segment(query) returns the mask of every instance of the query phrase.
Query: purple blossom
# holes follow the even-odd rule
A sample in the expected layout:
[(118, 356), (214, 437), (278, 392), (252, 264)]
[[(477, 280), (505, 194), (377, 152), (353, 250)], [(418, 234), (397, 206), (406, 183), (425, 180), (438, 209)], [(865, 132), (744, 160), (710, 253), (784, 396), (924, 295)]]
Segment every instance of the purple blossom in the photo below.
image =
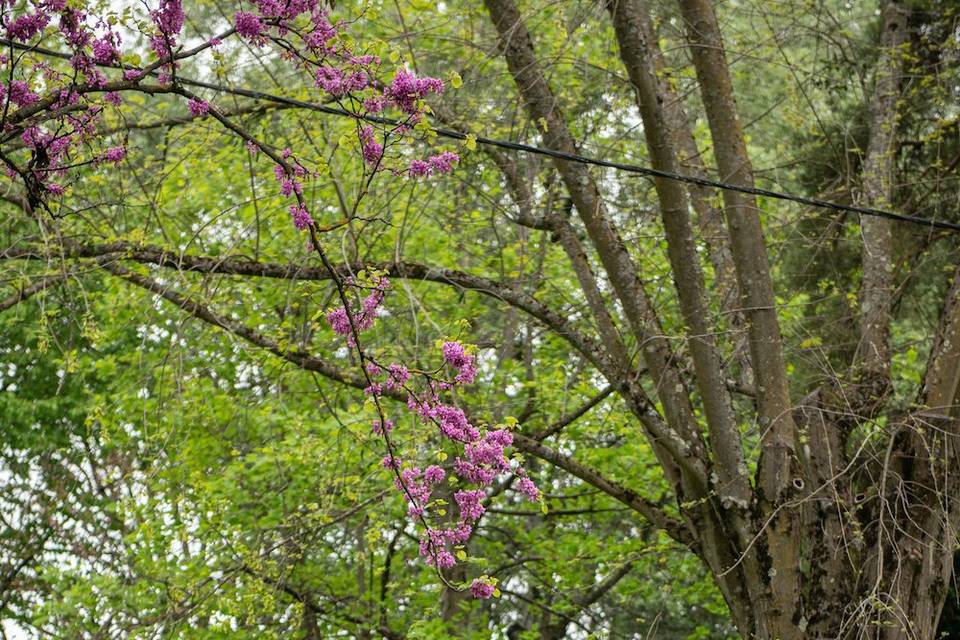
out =
[(527, 477), (521, 477), (517, 484), (517, 490), (527, 496), (532, 502), (540, 499), (541, 495), (539, 490), (531, 479)]
[(488, 599), (494, 595), (495, 591), (495, 586), (487, 581), (478, 578), (473, 581), (470, 588), (471, 594), (478, 599)]
[(431, 412), (433, 418), (438, 421), (440, 430), (444, 435), (456, 441), (463, 443), (469, 443), (479, 438), (479, 431), (469, 423), (462, 409), (454, 406), (440, 404), (433, 408)]
[(325, 66), (317, 69), (315, 73), (315, 85), (333, 96), (339, 96), (345, 94), (349, 89), (349, 85), (342, 70), (334, 67)]
[(487, 486), (491, 484), (496, 475), (496, 471), (490, 468), (475, 464), (459, 457), (454, 460), (454, 470), (457, 475), (469, 482), (483, 486)]
[(363, 103), (363, 107), (368, 113), (375, 114), (382, 112), (386, 106), (386, 99), (382, 96), (372, 96), (365, 99)]
[(379, 163), (383, 154), (383, 146), (376, 141), (374, 131), (371, 126), (366, 126), (361, 130), (360, 135), (362, 146), (362, 155), (365, 161), (371, 165), (375, 165)]
[(126, 157), (126, 148), (122, 146), (108, 148), (102, 157), (102, 161), (113, 162), (114, 164), (118, 164)]
[(51, 137), (50, 135), (44, 132), (38, 126), (32, 126), (25, 129), (21, 135), (21, 139), (26, 146), (37, 149), (44, 147), (50, 143)]
[(455, 493), (454, 497), (460, 509), (461, 517), (464, 521), (470, 522), (474, 522), (480, 518), (485, 511), (482, 501), (485, 497), (483, 490), (462, 490)]
[(161, 0), (160, 8), (150, 13), (155, 23), (166, 36), (171, 37), (179, 34), (184, 24), (185, 16), (182, 7), (181, 0)]
[(307, 46), (314, 49), (326, 49), (329, 42), (337, 36), (337, 29), (329, 22), (324, 14), (320, 14), (314, 17), (314, 29), (306, 36), (305, 41)]
[(291, 20), (299, 16), (304, 13), (311, 13), (315, 11), (318, 4), (318, 0), (256, 0), (256, 4), (261, 14), (267, 18), (279, 18), (287, 20)]
[(448, 173), (452, 171), (453, 165), (459, 161), (459, 156), (453, 152), (447, 151), (427, 159), (432, 168), (434, 173)]
[(94, 61), (100, 64), (108, 64), (114, 61), (117, 57), (119, 53), (114, 43), (113, 39), (109, 36), (105, 36), (104, 38), (98, 39), (93, 42), (92, 49)]
[(367, 75), (364, 71), (353, 71), (350, 75), (346, 82), (347, 85), (350, 91), (360, 91), (366, 88), (369, 83), (369, 79)]
[(20, 107), (24, 107), (34, 103), (38, 100), (38, 96), (30, 90), (29, 86), (25, 81), (15, 80), (10, 83), (8, 93), (10, 101)]
[(210, 106), (208, 102), (196, 99), (190, 99), (188, 102), (188, 106), (189, 110), (194, 117), (202, 117), (207, 115), (210, 110)]
[(364, 143), (362, 147), (362, 155), (365, 161), (369, 164), (375, 166), (379, 163), (383, 155), (383, 146), (375, 141), (369, 141), (371, 142)]
[(410, 162), (409, 174), (414, 177), (424, 177), (430, 175), (431, 171), (431, 165), (426, 161), (417, 159)]
[(264, 30), (264, 26), (259, 16), (249, 12), (239, 11), (234, 16), (234, 21), (237, 32), (242, 36), (259, 44), (263, 41), (262, 33)]
[(459, 368), (464, 365), (469, 357), (466, 353), (465, 348), (462, 343), (454, 341), (447, 341), (442, 346), (442, 351), (444, 359), (447, 363), (456, 368)]
[(424, 471), (424, 478), (427, 483), (432, 484), (437, 484), (443, 481), (447, 473), (440, 467), (436, 465), (431, 465)]
[(41, 11), (35, 14), (29, 14), (21, 16), (12, 21), (7, 29), (7, 34), (9, 38), (25, 42), (29, 40), (38, 34), (46, 27), (49, 22), (50, 18), (47, 13)]
[(444, 93), (444, 82), (436, 78), (417, 78), (407, 70), (401, 68), (397, 72), (389, 87), (384, 92), (385, 96), (395, 105), (403, 111), (409, 114), (418, 113), (417, 101), (421, 100), (429, 93)]
[(291, 205), (289, 210), (295, 227), (300, 230), (306, 229), (315, 223), (303, 204), (297, 203), (298, 204)]
[(61, 32), (64, 34), (66, 41), (73, 49), (82, 49), (88, 45), (91, 35), (85, 24), (87, 16), (84, 12), (67, 7), (64, 2), (63, 8), (59, 10), (61, 15), (59, 24)]
[(400, 389), (407, 381), (410, 375), (408, 369), (403, 364), (392, 364), (388, 366), (389, 376), (387, 382), (387, 389)]
[(449, 551), (444, 550), (437, 553), (436, 564), (439, 568), (450, 568), (456, 564), (455, 558)]
[(359, 56), (351, 56), (349, 59), (349, 64), (362, 67), (379, 66), (381, 62), (380, 56), (370, 55), (361, 55)]
[(474, 356), (467, 354), (463, 345), (458, 342), (445, 342), (442, 348), (445, 361), (459, 371), (454, 381), (463, 384), (470, 384), (474, 382), (477, 372), (475, 366), (475, 360)]
[[(351, 311), (349, 317), (344, 307), (340, 307), (327, 313), (327, 319), (336, 334), (347, 336), (347, 342), (350, 347), (356, 346), (352, 329), (358, 332), (363, 331), (372, 327), (389, 285), (387, 278), (380, 278), (374, 284), (373, 290), (363, 299), (360, 311)], [(379, 395), (381, 391), (381, 385), (377, 382), (375, 394)], [(350, 323), (351, 318), (353, 322), (353, 328)]]
[(345, 309), (341, 307), (327, 313), (327, 320), (336, 334), (341, 335), (351, 335), (351, 325)]
[(394, 424), (392, 420), (386, 419), (384, 423), (381, 424), (381, 421), (378, 419), (373, 422), (373, 430), (376, 435), (382, 435), (385, 433), (389, 433), (393, 430)]
[(439, 174), (449, 173), (452, 169), (454, 164), (459, 161), (459, 156), (455, 153), (447, 151), (437, 155), (427, 158), (427, 160), (414, 160), (410, 162), (409, 173), (412, 177), (426, 177)]
[(299, 181), (290, 179), (284, 179), (281, 184), (281, 194), (288, 197), (293, 193), (300, 194), (302, 193), (302, 185)]

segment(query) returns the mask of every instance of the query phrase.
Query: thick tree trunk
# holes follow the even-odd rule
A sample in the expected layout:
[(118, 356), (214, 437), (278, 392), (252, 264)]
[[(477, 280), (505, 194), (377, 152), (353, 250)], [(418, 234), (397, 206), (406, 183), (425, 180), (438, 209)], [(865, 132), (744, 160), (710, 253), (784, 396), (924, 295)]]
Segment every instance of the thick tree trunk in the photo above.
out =
[[(706, 475), (700, 462), (705, 458), (703, 441), (698, 432), (687, 388), (678, 371), (676, 360), (626, 246), (609, 221), (605, 204), (593, 178), (585, 165), (556, 159), (555, 164), (618, 298), (623, 306), (628, 324), (638, 340), (645, 344), (644, 357), (657, 384), (657, 389), (671, 433), (662, 440), (663, 445), (671, 450), (678, 464), (686, 466), (686, 477), (705, 486)], [(486, 0), (485, 4), (497, 29), (505, 59), (532, 120), (538, 124), (548, 147), (575, 154), (576, 145), (537, 60), (530, 35), (515, 4), (510, 0)]]

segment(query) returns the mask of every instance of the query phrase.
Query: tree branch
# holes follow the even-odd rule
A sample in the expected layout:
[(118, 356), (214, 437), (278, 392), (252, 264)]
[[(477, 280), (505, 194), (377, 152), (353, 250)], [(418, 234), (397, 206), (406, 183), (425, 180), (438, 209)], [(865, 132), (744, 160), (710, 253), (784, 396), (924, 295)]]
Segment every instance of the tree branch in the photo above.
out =
[[(344, 373), (332, 365), (303, 351), (283, 349), (273, 341), (243, 324), (216, 313), (206, 306), (152, 279), (133, 272), (103, 257), (98, 262), (103, 268), (120, 278), (162, 297), (184, 311), (214, 326), (218, 327), (251, 343), (306, 370), (316, 372), (334, 381), (359, 389), (363, 389), (368, 385), (364, 379)], [(607, 479), (596, 471), (548, 448), (533, 439), (521, 434), (514, 434), (514, 447), (541, 458), (565, 470), (638, 512), (677, 541), (688, 546), (694, 546), (692, 538), (683, 524), (663, 513), (658, 506), (635, 492)], [(406, 398), (398, 392), (385, 392), (384, 396), (403, 402)]]

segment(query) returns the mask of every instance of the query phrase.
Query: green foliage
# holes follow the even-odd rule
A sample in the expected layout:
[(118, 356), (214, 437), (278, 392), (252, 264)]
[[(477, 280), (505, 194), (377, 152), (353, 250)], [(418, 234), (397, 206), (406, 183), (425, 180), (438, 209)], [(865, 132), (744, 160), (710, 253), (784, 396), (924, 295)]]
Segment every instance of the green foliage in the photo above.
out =
[[(455, 638), (537, 639), (562, 620), (577, 637), (735, 638), (722, 597), (700, 562), (614, 500), (550, 464), (526, 460), (546, 496), (544, 513), (507, 489), (494, 500), (469, 548), (469, 575), (498, 575), (502, 596), (482, 602), (444, 592), (434, 572), (418, 558), (416, 535), (381, 461), (384, 443), (369, 430), (375, 415), (360, 392), (299, 368), (104, 271), (91, 259), (7, 262), (2, 282), (10, 292), (39, 277), (67, 273), (69, 278), (0, 314), (0, 467), (6, 490), (0, 506), (19, 526), (0, 520), (0, 571), (23, 564), (1, 594), (0, 616), (39, 636), (203, 639), (373, 637), (386, 630), (409, 640)], [(132, 96), (123, 106), (131, 152), (123, 166), (95, 168), (67, 192), (55, 233), (87, 243), (123, 242), (221, 258), (317, 266), (290, 220), (269, 162), (208, 120), (152, 126), (185, 113), (173, 99)], [(760, 181), (790, 191), (851, 200), (865, 143), (865, 114), (858, 81), (872, 63), (873, 4), (826, 2), (831, 22), (808, 3), (752, 3), (723, 15), (734, 38), (736, 88)], [(472, 138), (460, 148), (462, 160), (454, 176), (423, 183), (388, 174), (373, 182), (356, 219), (324, 238), (334, 262), (407, 262), (463, 271), (509, 285), (548, 304), (583, 333), (595, 333), (574, 273), (551, 233), (504, 223), (516, 213), (500, 174)], [(493, 297), (438, 283), (396, 279), (383, 318), (367, 340), (378, 357), (433, 371), (438, 339), (461, 338), (479, 345), (484, 380), (457, 400), (490, 425), (522, 415), (521, 433), (534, 434), (595, 396), (606, 384), (563, 338)], [(355, 21), (353, 34), (373, 51), (450, 81), (439, 113), (475, 136), (537, 141), (502, 62), (489, 57), (494, 35), (481, 3), (338, 2), (335, 15)], [(852, 357), (859, 264), (857, 229), (829, 215), (761, 199), (761, 215), (768, 231), (794, 393), (798, 396)], [(594, 2), (524, 3), (538, 51), (575, 135), (588, 155), (647, 164), (631, 88), (619, 63), (609, 20)], [(357, 365), (322, 317), (335, 303), (330, 283), (206, 274), (127, 262), (123, 264), (255, 330), (285, 350), (305, 350), (349, 371)], [(355, 122), (272, 107), (246, 111), (236, 120), (277, 147), (302, 148), (317, 176), (304, 187), (321, 225), (339, 221), (364, 189), (362, 162), (355, 152)], [(550, 445), (655, 501), (668, 502), (668, 486), (637, 423), (614, 394), (554, 437)], [(952, 248), (904, 233), (900, 253), (924, 257), (897, 267), (914, 306), (898, 310), (894, 393), (907, 407), (923, 373), (932, 320), (943, 297)], [(646, 180), (596, 171), (670, 336), (682, 333), (655, 196)], [(908, 174), (946, 165), (957, 154), (956, 113), (942, 109), (950, 79), (931, 72), (929, 45), (915, 65), (934, 80), (915, 90), (904, 126), (919, 143), (897, 160)], [(317, 99), (317, 90), (274, 57), (226, 45), (200, 74), (241, 73), (246, 86), (301, 99)], [(699, 113), (673, 4), (655, 7), (671, 80)], [(897, 205), (914, 204), (932, 216), (956, 220), (955, 190), (934, 182), (934, 175), (899, 189)], [(438, 437), (393, 405), (397, 443), (428, 463), (438, 458)], [(523, 158), (543, 209), (569, 214), (569, 207), (544, 160)], [(4, 202), (3, 246), (41, 242), (34, 221)], [(584, 608), (582, 596), (627, 561), (634, 567), (602, 599)], [(196, 23), (216, 23), (236, 8), (197, 2)], [(711, 152), (703, 119), (692, 128), (709, 164)], [(756, 447), (757, 429), (744, 424), (746, 445)], [(746, 398), (736, 406), (742, 418), (750, 414)]]

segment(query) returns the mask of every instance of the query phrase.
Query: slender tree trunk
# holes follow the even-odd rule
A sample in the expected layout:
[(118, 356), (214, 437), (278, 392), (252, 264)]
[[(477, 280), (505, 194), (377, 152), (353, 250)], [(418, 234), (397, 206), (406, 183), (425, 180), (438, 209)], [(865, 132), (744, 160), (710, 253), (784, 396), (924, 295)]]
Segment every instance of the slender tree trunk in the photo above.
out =
[[(606, 207), (597, 185), (586, 166), (557, 159), (555, 165), (611, 283), (633, 334), (643, 346), (643, 356), (656, 384), (657, 393), (662, 403), (668, 430), (650, 435), (653, 448), (673, 485), (680, 504), (694, 505), (683, 509), (686, 524), (694, 539), (710, 541), (699, 546), (702, 556), (718, 577), (717, 584), (741, 621), (750, 615), (744, 599), (733, 594), (743, 588), (739, 572), (721, 573), (736, 562), (736, 550), (718, 515), (717, 503), (710, 494), (706, 445), (697, 423), (686, 384), (677, 366), (677, 359), (665, 337), (662, 328), (625, 244), (608, 219)], [(531, 37), (513, 0), (484, 0), (496, 28), (507, 64), (532, 121), (536, 122), (547, 146), (554, 149), (574, 153), (577, 147), (536, 57)]]
[[(797, 472), (795, 429), (787, 382), (780, 330), (766, 248), (755, 197), (725, 189), (723, 194), (727, 224), (748, 330), (751, 358), (756, 378), (757, 406), (763, 433), (758, 473), (760, 516), (770, 523), (764, 528), (770, 569), (765, 573), (770, 593), (768, 609), (757, 617), (757, 635), (785, 640), (802, 637), (800, 626), (800, 577), (799, 512), (787, 505), (796, 493), (792, 480)], [(753, 174), (737, 110), (723, 43), (715, 13), (709, 0), (679, 0), (714, 147), (721, 180), (745, 186), (753, 186)]]
[[(890, 389), (890, 317), (894, 286), (892, 222), (884, 218), (863, 216), (861, 220), (863, 278), (860, 295), (860, 317), (861, 335), (857, 350), (858, 380), (862, 387), (857, 396), (857, 409), (871, 414), (871, 407), (880, 406)], [(863, 169), (863, 205), (876, 208), (889, 208), (893, 197), (893, 183), (898, 127), (898, 106), (904, 66), (903, 46), (906, 40), (906, 12), (899, 2), (886, 2), (884, 6), (881, 42), (882, 53), (877, 65), (874, 94), (870, 104), (870, 124), (869, 141)]]
[[(754, 534), (750, 516), (753, 497), (738, 428), (733, 414), (731, 398), (726, 388), (724, 371), (717, 351), (708, 309), (703, 276), (693, 234), (686, 189), (678, 181), (656, 178), (655, 185), (668, 244), (668, 254), (684, 320), (690, 330), (689, 344), (698, 388), (709, 428), (711, 448), (714, 454), (714, 489), (725, 512), (724, 523), (729, 529), (736, 555), (744, 554), (742, 563), (735, 571), (742, 576), (732, 595), (742, 600), (760, 599), (765, 587), (759, 578), (760, 572), (756, 549), (750, 544)], [(621, 55), (636, 93), (652, 167), (662, 171), (676, 173), (680, 170), (675, 143), (678, 135), (664, 108), (665, 99), (651, 52), (650, 40), (653, 36), (649, 17), (641, 3), (636, 0), (610, 0), (607, 5), (613, 21)], [(755, 625), (743, 620), (744, 631), (749, 631)], [(715, 571), (726, 571), (729, 567), (714, 567)], [(744, 607), (744, 615), (749, 616), (749, 610)]]

